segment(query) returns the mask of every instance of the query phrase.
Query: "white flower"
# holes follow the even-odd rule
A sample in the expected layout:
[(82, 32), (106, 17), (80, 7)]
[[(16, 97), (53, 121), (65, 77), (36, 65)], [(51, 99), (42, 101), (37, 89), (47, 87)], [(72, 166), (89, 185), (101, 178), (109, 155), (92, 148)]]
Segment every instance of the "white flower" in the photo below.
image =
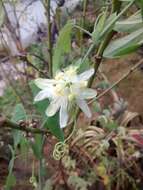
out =
[(62, 128), (66, 126), (68, 121), (68, 119), (69, 105), (74, 103), (78, 105), (83, 112), (89, 117), (91, 117), (91, 112), (85, 100), (86, 99), (90, 99), (96, 96), (97, 92), (93, 89), (87, 88), (87, 83), (89, 78), (93, 75), (94, 71), (94, 69), (90, 69), (78, 75), (77, 74), (77, 67), (70, 67), (62, 72), (58, 72), (55, 77), (55, 79), (45, 79), (39, 78), (35, 80), (35, 84), (42, 90), (36, 95), (34, 101), (39, 101), (47, 98), (50, 100), (50, 104), (47, 109), (46, 111), (46, 115), (50, 117), (51, 116), (55, 115), (56, 112), (59, 111), (60, 117), (60, 127)]

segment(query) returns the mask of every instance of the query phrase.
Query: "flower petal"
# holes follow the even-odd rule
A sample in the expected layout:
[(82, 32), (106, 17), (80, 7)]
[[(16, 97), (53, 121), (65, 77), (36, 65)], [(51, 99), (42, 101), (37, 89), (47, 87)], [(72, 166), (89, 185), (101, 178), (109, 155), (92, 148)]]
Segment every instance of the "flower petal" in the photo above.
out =
[(67, 99), (64, 98), (61, 105), (60, 112), (60, 127), (62, 128), (66, 127), (68, 120), (68, 114), (67, 109), (68, 103)]
[(41, 89), (49, 88), (54, 84), (57, 82), (53, 79), (45, 79), (39, 78), (34, 81), (37, 86)]
[(84, 81), (89, 79), (94, 73), (94, 69), (92, 68), (78, 75), (78, 80), (80, 81)]
[(55, 114), (59, 109), (61, 105), (61, 99), (59, 98), (57, 98), (51, 101), (49, 106), (48, 107), (46, 111), (46, 115), (50, 117), (54, 115), (55, 115)]
[(77, 104), (80, 108), (85, 114), (86, 116), (90, 118), (91, 116), (92, 115), (90, 110), (85, 100), (81, 99), (76, 99), (76, 102)]
[(85, 99), (89, 99), (93, 98), (97, 96), (97, 91), (93, 89), (88, 88), (84, 88), (86, 89), (83, 89), (83, 91), (81, 91), (79, 95), (81, 99), (82, 98)]
[(50, 89), (45, 89), (47, 90), (42, 90), (35, 96), (34, 101), (40, 101), (44, 99), (48, 98), (52, 96), (52, 93)]

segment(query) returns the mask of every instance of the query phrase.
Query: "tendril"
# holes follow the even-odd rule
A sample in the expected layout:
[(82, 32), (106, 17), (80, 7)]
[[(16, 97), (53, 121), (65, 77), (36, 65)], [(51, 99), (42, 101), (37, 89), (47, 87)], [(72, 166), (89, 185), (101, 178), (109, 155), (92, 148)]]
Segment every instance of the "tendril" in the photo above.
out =
[(60, 142), (56, 143), (54, 148), (53, 155), (53, 156), (55, 160), (59, 160), (64, 156), (67, 151), (68, 153), (68, 146), (65, 142), (64, 140), (64, 142)]
[(59, 160), (64, 157), (65, 154), (68, 153), (68, 144), (66, 143), (73, 135), (75, 131), (76, 122), (74, 122), (73, 128), (71, 132), (67, 138), (66, 137), (65, 141), (56, 143), (53, 151), (53, 157), (55, 160)]

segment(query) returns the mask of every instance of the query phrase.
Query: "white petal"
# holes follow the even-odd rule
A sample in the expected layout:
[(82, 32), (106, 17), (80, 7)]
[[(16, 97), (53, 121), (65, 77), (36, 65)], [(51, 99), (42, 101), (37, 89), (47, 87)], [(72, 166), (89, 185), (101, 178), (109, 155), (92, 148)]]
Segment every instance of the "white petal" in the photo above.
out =
[(90, 118), (91, 116), (92, 115), (90, 110), (87, 104), (84, 100), (80, 99), (76, 99), (76, 102), (77, 104), (80, 108), (85, 114), (86, 116)]
[(61, 105), (60, 112), (60, 127), (62, 128), (66, 127), (68, 120), (68, 114), (67, 109), (68, 103), (67, 99), (64, 99)]
[(92, 68), (78, 75), (78, 80), (81, 81), (83, 80), (84, 81), (89, 79), (94, 73), (94, 69)]
[(45, 90), (40, 91), (36, 96), (35, 95), (34, 101), (40, 101), (44, 99), (48, 98), (52, 96), (52, 93), (50, 89), (49, 90), (47, 89)]
[(39, 78), (34, 81), (37, 86), (41, 89), (49, 88), (50, 87), (57, 82), (53, 79), (45, 79)]
[(61, 101), (60, 98), (56, 98), (58, 99), (54, 99), (54, 100), (50, 102), (50, 104), (47, 109), (46, 111), (46, 115), (50, 117), (54, 115), (55, 115), (55, 114), (59, 109), (61, 105)]
[(81, 91), (79, 95), (81, 99), (82, 98), (85, 99), (89, 99), (93, 98), (97, 96), (97, 91), (93, 89), (88, 88), (84, 88), (86, 89), (83, 89), (83, 91)]

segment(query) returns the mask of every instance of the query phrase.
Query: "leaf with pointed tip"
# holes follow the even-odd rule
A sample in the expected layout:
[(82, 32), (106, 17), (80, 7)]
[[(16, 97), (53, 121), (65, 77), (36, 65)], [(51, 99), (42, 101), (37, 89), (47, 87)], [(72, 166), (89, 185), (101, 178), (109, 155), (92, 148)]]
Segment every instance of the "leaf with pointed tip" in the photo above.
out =
[(95, 44), (96, 43), (97, 43), (97, 45), (100, 39), (100, 35), (105, 25), (105, 23), (107, 16), (107, 12), (104, 12), (101, 16), (100, 15), (98, 19), (97, 17), (97, 20), (95, 24), (93, 33), (92, 34), (92, 38)]
[(61, 66), (61, 62), (63, 61), (62, 56), (65, 54), (70, 52), (71, 50), (71, 34), (73, 26), (73, 21), (69, 21), (61, 30), (58, 37), (57, 42), (54, 49), (53, 62), (53, 73), (55, 74), (57, 70), (59, 70)]
[(49, 129), (51, 133), (61, 141), (64, 141), (64, 134), (62, 130), (59, 125), (59, 113), (57, 113), (52, 117), (47, 117), (46, 115), (45, 120), (43, 126), (45, 128)]
[(36, 158), (40, 160), (41, 159), (43, 154), (42, 155), (43, 143), (43, 138), (41, 134), (37, 134), (35, 135), (35, 139), (34, 143), (32, 142), (31, 141), (31, 146), (35, 156), (36, 156)]
[(140, 29), (126, 36), (113, 41), (108, 45), (104, 52), (103, 56), (107, 58), (117, 58), (128, 54), (136, 51), (140, 46), (143, 42), (143, 28)]
[(134, 14), (130, 16), (130, 17), (124, 20), (118, 21), (116, 23), (114, 29), (115, 30), (119, 32), (125, 32), (130, 33), (135, 31), (143, 27), (143, 21), (141, 16), (141, 12), (140, 10), (138, 11)]

